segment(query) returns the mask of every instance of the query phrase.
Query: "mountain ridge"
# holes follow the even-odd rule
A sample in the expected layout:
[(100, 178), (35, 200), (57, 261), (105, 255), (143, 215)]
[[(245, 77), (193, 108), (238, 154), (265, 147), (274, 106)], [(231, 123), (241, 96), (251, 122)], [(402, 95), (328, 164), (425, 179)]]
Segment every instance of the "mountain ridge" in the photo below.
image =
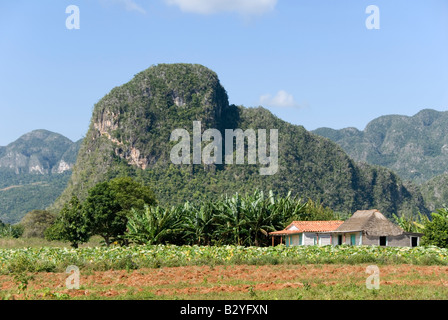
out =
[(24, 134), (17, 139), (6, 146), (0, 147), (0, 169), (13, 170), (16, 174), (25, 173), (49, 174), (54, 173), (62, 173), (71, 169), (76, 158), (78, 146), (82, 140), (74, 142), (60, 134), (43, 129), (38, 129)]
[(45, 209), (52, 204), (63, 191), (70, 177), (82, 139), (74, 142), (60, 134), (41, 129), (28, 132), (6, 146), (0, 148), (0, 220), (7, 223), (17, 223), (28, 212), (35, 209)]
[(427, 181), (437, 176), (448, 172), (448, 111), (438, 111), (431, 109), (424, 109), (412, 116), (398, 115), (384, 115), (369, 122), (363, 131), (353, 128), (333, 129), (324, 127), (311, 131), (338, 143), (356, 162), (364, 162), (387, 167), (398, 173), (404, 180), (411, 180), (419, 184)]
[[(56, 211), (74, 195), (84, 199), (88, 189), (98, 182), (122, 175), (131, 175), (154, 186), (155, 191), (162, 204), (170, 205), (183, 201), (217, 197), (229, 192), (247, 192), (255, 188), (270, 189), (283, 193), (290, 191), (303, 197), (313, 198), (336, 210), (352, 211), (358, 209), (376, 207), (391, 214), (403, 211), (425, 211), (417, 191), (407, 188), (394, 173), (384, 168), (357, 164), (334, 142), (307, 131), (301, 126), (293, 125), (276, 117), (263, 107), (249, 108), (229, 104), (227, 93), (220, 83), (217, 74), (202, 65), (180, 64), (159, 64), (140, 72), (129, 82), (113, 89), (95, 104), (88, 132), (83, 142), (67, 188), (51, 208)], [(180, 128), (191, 132), (192, 121), (201, 121), (204, 129), (215, 128), (222, 133), (224, 129), (279, 129), (279, 174), (262, 177), (258, 175), (259, 165), (227, 165), (223, 164), (201, 165), (174, 165), (169, 158), (170, 151), (174, 144), (169, 140), (172, 130)]]

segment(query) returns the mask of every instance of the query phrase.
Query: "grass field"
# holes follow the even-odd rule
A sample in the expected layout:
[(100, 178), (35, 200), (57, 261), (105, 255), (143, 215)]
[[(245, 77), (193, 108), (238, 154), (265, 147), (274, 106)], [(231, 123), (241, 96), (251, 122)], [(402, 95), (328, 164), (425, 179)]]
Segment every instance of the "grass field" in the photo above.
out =
[[(448, 250), (432, 247), (403, 248), (356, 246), (330, 246), (288, 247), (283, 246), (261, 248), (229, 246), (215, 247), (183, 246), (164, 246), (100, 247), (98, 239), (75, 250), (62, 243), (45, 244), (35, 240), (8, 240), (1, 239), (0, 244), (0, 299), (194, 299), (228, 300), (261, 299), (265, 300), (316, 299), (349, 300), (364, 299), (448, 299)], [(370, 274), (365, 271), (369, 265), (378, 265), (380, 284), (379, 290), (369, 290), (366, 286), (366, 281)], [(68, 289), (65, 282), (70, 275), (64, 272), (69, 265), (76, 265), (79, 269), (80, 289)]]

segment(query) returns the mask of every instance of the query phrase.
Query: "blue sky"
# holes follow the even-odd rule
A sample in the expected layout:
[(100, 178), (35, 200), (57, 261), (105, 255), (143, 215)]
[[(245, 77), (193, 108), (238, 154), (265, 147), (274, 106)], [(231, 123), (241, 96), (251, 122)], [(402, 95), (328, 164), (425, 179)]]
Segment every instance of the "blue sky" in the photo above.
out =
[[(310, 130), (325, 126), (335, 128), (354, 126), (362, 130), (370, 120), (385, 114), (399, 114), (412, 115), (424, 108), (448, 111), (448, 0), (368, 0), (76, 0), (51, 0), (29, 1), (16, 0), (0, 2), (0, 145), (5, 145), (33, 129), (46, 129), (60, 133), (75, 141), (87, 132), (93, 105), (114, 87), (126, 83), (137, 73), (155, 64), (180, 62), (201, 64), (215, 71), (226, 89), (231, 103), (250, 107), (262, 105), (284, 120), (301, 125)], [(374, 4), (380, 9), (380, 30), (366, 29), (366, 7)], [(67, 30), (66, 25), (68, 5), (77, 5), (80, 11), (80, 30)]]

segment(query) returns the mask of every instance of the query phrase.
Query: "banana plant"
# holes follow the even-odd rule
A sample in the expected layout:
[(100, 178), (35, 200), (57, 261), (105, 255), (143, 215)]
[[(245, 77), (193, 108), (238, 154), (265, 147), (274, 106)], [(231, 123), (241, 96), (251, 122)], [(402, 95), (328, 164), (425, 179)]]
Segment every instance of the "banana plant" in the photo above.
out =
[(160, 244), (169, 242), (172, 235), (181, 231), (181, 221), (176, 208), (172, 207), (171, 209), (158, 206), (156, 207), (145, 205), (143, 210), (131, 209), (131, 214), (128, 219), (127, 230), (125, 237), (134, 243), (139, 244)]
[(396, 224), (405, 231), (408, 232), (423, 232), (425, 228), (425, 224), (429, 221), (429, 218), (425, 215), (418, 213), (420, 214), (416, 217), (413, 216), (409, 217), (403, 216), (405, 215), (398, 216), (395, 214), (393, 214), (393, 218)]
[(187, 202), (182, 209), (182, 216), (184, 217), (184, 221), (182, 224), (184, 234), (184, 238), (187, 241), (185, 242), (200, 245), (210, 245), (212, 240), (215, 229), (215, 222), (216, 218), (213, 206), (213, 204), (208, 202), (202, 205), (198, 208)]
[(218, 228), (216, 232), (218, 237), (221, 237), (221, 241), (229, 244), (244, 245), (248, 232), (246, 224), (246, 217), (243, 211), (241, 196), (237, 193), (231, 197), (226, 196), (223, 201), (218, 201), (216, 204), (217, 216), (216, 214)]

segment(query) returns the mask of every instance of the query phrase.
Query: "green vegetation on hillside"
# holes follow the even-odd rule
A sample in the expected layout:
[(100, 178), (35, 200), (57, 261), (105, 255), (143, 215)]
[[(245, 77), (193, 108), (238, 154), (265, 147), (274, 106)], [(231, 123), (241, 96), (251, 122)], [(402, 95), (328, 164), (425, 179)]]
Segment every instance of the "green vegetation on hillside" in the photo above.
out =
[[(200, 65), (178, 64), (160, 64), (139, 73), (129, 82), (114, 89), (95, 105), (89, 130), (84, 140), (70, 181), (66, 190), (51, 209), (56, 212), (75, 195), (82, 201), (86, 199), (88, 190), (98, 183), (117, 177), (131, 176), (152, 186), (161, 205), (166, 206), (177, 205), (184, 202), (205, 199), (216, 199), (226, 194), (253, 192), (257, 189), (266, 192), (273, 190), (279, 194), (285, 194), (291, 190), (293, 195), (311, 199), (335, 210), (350, 213), (360, 209), (377, 208), (388, 216), (405, 212), (413, 214), (419, 212), (428, 213), (417, 190), (403, 184), (395, 174), (385, 169), (358, 165), (338, 146), (329, 140), (307, 132), (303, 127), (292, 125), (276, 117), (264, 108), (251, 108), (229, 105), (227, 95), (214, 72)], [(222, 134), (224, 129), (279, 129), (279, 172), (272, 176), (259, 176), (259, 165), (190, 165), (173, 165), (169, 159), (170, 150), (176, 144), (170, 141), (170, 134), (175, 129), (182, 128), (191, 133), (193, 121), (202, 121), (202, 129), (217, 128)]]
[[(34, 210), (44, 210), (56, 200), (66, 187), (71, 175), (69, 171), (59, 174), (44, 175), (30, 174), (21, 174), (17, 175), (10, 171), (6, 173), (0, 170), (0, 177), (8, 177), (4, 179), (0, 178), (2, 186), (0, 189), (0, 220), (11, 224), (19, 222), (27, 212)], [(4, 185), (8, 182), (7, 186)]]
[(422, 194), (425, 200), (425, 203), (429, 210), (433, 211), (438, 208), (447, 207), (448, 205), (448, 173), (435, 177), (421, 185), (420, 188)]
[(356, 161), (388, 167), (396, 172), (403, 180), (411, 180), (417, 183), (422, 183), (448, 171), (448, 112), (440, 112), (426, 108), (412, 117), (396, 115), (383, 116), (371, 121), (362, 132), (354, 127), (337, 130), (326, 128), (320, 128), (313, 131), (313, 133), (326, 137), (337, 143)]

